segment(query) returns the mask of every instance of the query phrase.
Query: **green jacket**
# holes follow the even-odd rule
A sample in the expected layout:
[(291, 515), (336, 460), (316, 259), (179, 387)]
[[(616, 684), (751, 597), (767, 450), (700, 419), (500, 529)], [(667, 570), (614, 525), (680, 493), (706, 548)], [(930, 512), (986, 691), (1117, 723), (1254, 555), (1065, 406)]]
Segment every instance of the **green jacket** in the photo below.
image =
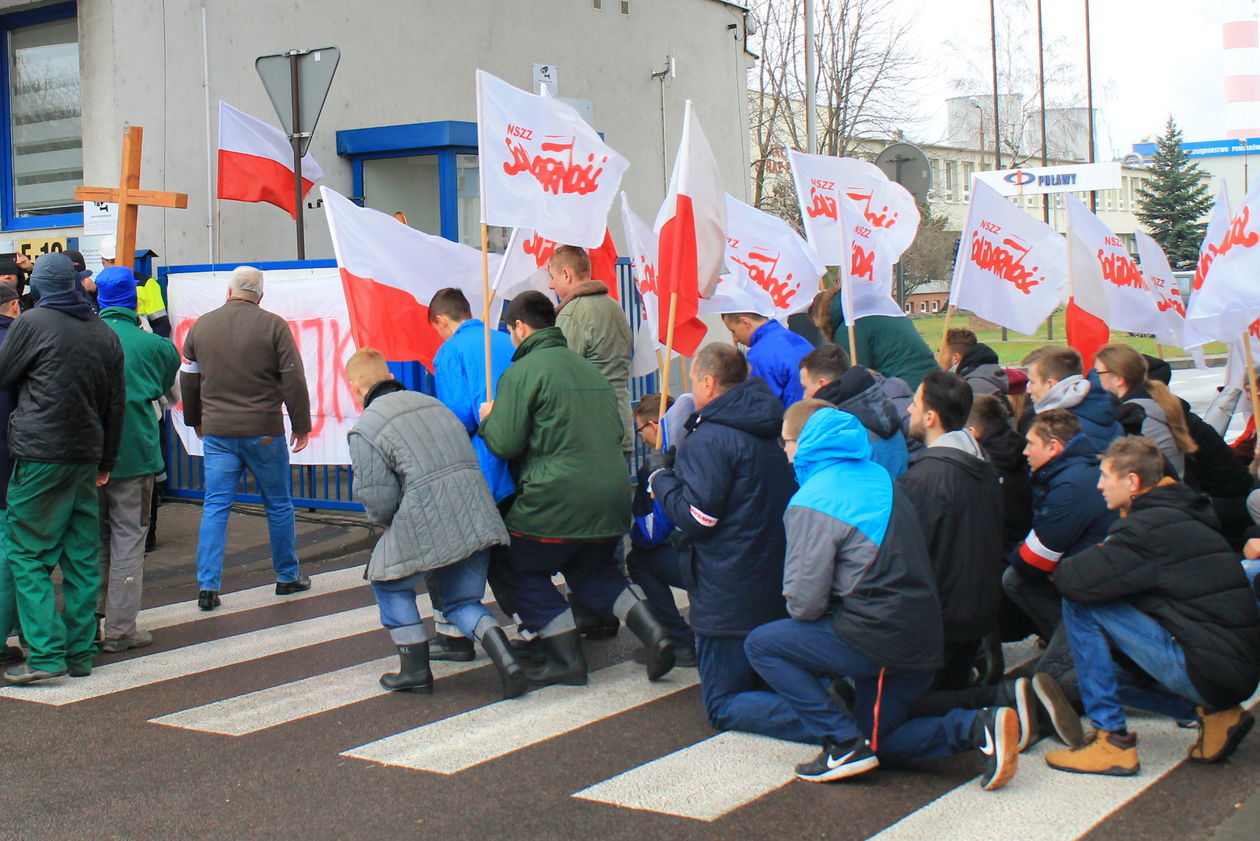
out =
[[(912, 390), (917, 390), (924, 376), (931, 371), (941, 369), (933, 353), (908, 317), (873, 315), (857, 319), (854, 325), (857, 350), (854, 362), (888, 377), (896, 377), (905, 381)], [(849, 335), (841, 304), (841, 295), (837, 294), (833, 299), (830, 311), (831, 320), (835, 327), (833, 342), (853, 355), (849, 345)]]
[(621, 450), (622, 425), (613, 390), (597, 368), (569, 349), (558, 326), (538, 330), (522, 342), (500, 380), (493, 409), (478, 430), (491, 452), (510, 462), (519, 492), (504, 521), (509, 531), (529, 537), (556, 539), (594, 539), (619, 537), (629, 531), (631, 493), (626, 462)]
[(608, 287), (601, 281), (590, 281), (577, 286), (561, 304), (557, 314), (556, 325), (561, 330), (570, 349), (595, 365), (612, 387), (617, 398), (623, 429), (621, 448), (625, 454), (633, 450), (634, 438), (629, 389), (634, 341), (626, 316), (620, 305), (608, 293)]
[(117, 478), (130, 478), (159, 473), (164, 469), (164, 459), (160, 443), (158, 414), (152, 404), (172, 389), (180, 364), (180, 355), (171, 341), (143, 330), (139, 326), (140, 317), (132, 309), (111, 306), (100, 313), (100, 317), (118, 336), (123, 351), (126, 398), (121, 442), (117, 462), (110, 476)]

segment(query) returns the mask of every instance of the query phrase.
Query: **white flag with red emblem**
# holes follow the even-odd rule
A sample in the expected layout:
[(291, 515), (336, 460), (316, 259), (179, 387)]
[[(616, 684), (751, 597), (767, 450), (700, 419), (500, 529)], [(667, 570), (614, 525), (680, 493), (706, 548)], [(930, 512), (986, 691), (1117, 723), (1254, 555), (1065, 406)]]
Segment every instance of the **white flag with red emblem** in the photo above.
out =
[(1229, 342), (1247, 332), (1260, 311), (1260, 187), (1258, 183), (1246, 196), (1225, 230), (1207, 238), (1201, 251), (1201, 265), (1205, 253), (1210, 256), (1202, 277), (1196, 273), (1194, 290), (1187, 313), (1188, 322), (1197, 335)]
[(1151, 331), (1159, 342), (1182, 347), (1186, 342), (1186, 308), (1176, 279), (1163, 250), (1153, 238), (1141, 231), (1135, 231), (1135, 237), (1138, 249), (1141, 270), (1157, 308), (1157, 318)]
[(641, 306), (639, 324), (636, 332), (632, 368), (632, 376), (645, 376), (659, 369), (659, 354), (665, 347), (665, 338), (659, 328), (659, 307), (657, 262), (659, 247), (658, 238), (651, 228), (630, 207), (624, 191), (621, 195), (621, 210), (633, 281), (638, 292)]
[(1232, 216), (1226, 182), (1222, 177), (1218, 182), (1217, 195), (1199, 252), (1195, 272), (1188, 297), (1185, 346), (1189, 348), (1199, 347), (1213, 340), (1211, 336), (1202, 334), (1189, 318), (1189, 314), (1193, 308), (1193, 299), (1202, 286), (1215, 255), (1214, 244), (1221, 242), (1229, 228)]
[(891, 238), (886, 230), (870, 225), (866, 217), (865, 205), (845, 192), (838, 198), (838, 212), (842, 226), (841, 231), (849, 251), (849, 258), (840, 264), (841, 300), (846, 323), (863, 317), (877, 315), (904, 317), (905, 313), (892, 296), (893, 266), (899, 254), (890, 242)]
[(720, 276), (726, 272), (724, 262), (726, 218), (725, 196), (716, 159), (695, 115), (691, 101), (686, 100), (682, 132), (667, 195), (656, 218), (654, 230), (659, 238), (658, 267), (661, 330), (668, 336), (671, 301), (675, 295), (673, 346), (687, 357), (694, 353), (707, 330), (698, 316), (700, 298), (710, 296)]
[[(512, 232), (501, 264), (492, 284), (492, 297), (497, 300), (509, 301), (518, 294), (532, 290), (541, 292), (554, 299), (554, 293), (550, 288), (550, 277), (547, 267), (552, 254), (558, 246), (557, 242), (543, 238), (536, 230), (517, 228)], [(604, 242), (600, 248), (587, 249), (591, 262), (591, 278), (606, 283), (613, 300), (620, 300), (616, 269), (617, 255), (610, 232), (606, 231)]]
[(784, 219), (765, 213), (727, 194), (726, 199), (726, 263), (730, 273), (730, 281), (744, 287), (754, 287), (765, 293), (773, 303), (775, 317), (783, 317), (807, 309), (819, 287), (819, 279), (827, 270), (814, 248), (790, 227)]
[(882, 232), (891, 266), (896, 263), (915, 238), (920, 220), (920, 213), (913, 196), (900, 185), (890, 181), (878, 167), (866, 161), (789, 151), (788, 155), (800, 206), (806, 237), (825, 265), (844, 266), (850, 251), (847, 231), (842, 226), (840, 214), (843, 195), (857, 203), (868, 228)]
[(573, 107), (548, 95), (535, 95), (521, 90), (479, 69), (477, 75), (479, 161), (482, 220), (484, 224), (531, 229), (552, 241), (592, 248), (601, 246), (605, 237), (607, 215), (619, 188), (620, 180), (630, 163), (606, 144)]
[(986, 184), (978, 180), (974, 182), (965, 229), (961, 235), (950, 290), (950, 304), (1022, 334), (1031, 335), (1061, 303), (1066, 283), (1066, 254), (1064, 238), (1048, 225), (1023, 211)]

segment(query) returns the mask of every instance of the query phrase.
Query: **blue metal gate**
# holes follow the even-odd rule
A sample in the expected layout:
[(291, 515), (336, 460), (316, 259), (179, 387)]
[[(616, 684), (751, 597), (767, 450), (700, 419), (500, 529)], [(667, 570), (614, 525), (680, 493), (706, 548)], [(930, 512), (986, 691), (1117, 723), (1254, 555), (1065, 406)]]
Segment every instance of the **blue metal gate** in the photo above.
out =
[[(362, 511), (361, 504), (353, 500), (353, 470), (347, 465), (313, 465), (292, 467), (292, 488), (294, 505), (303, 508), (354, 511)], [(205, 480), (203, 458), (188, 454), (168, 419), (163, 431), (167, 465), (168, 483), (167, 496), (199, 500), (204, 498)], [(621, 302), (629, 317), (632, 330), (637, 330), (641, 317), (640, 298), (631, 276), (629, 260), (621, 257), (616, 264)], [(390, 367), (396, 378), (407, 388), (429, 394), (434, 394), (434, 380), (419, 362), (391, 362)], [(164, 288), (169, 274), (233, 270), (240, 263), (225, 264), (160, 267), (157, 275)], [(258, 263), (250, 264), (264, 270), (336, 267), (333, 260)], [(657, 377), (652, 375), (632, 379), (630, 385), (632, 405), (637, 403), (642, 396), (655, 390)], [(238, 488), (236, 502), (259, 504), (263, 501), (248, 476)], [(631, 470), (636, 470), (642, 454), (641, 443), (637, 442)]]

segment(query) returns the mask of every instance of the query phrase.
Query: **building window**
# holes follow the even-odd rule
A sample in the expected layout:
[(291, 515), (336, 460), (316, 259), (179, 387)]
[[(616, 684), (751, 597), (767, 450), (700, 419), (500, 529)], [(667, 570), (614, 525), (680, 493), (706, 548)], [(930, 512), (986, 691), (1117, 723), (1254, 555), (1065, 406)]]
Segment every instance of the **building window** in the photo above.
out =
[(593, 0), (593, 9), (598, 10), (602, 10), (603, 6), (602, 0)]
[(83, 168), (79, 54), (75, 3), (65, 3), (0, 17), (0, 35), (4, 37), (6, 55), (2, 71), (5, 96), (0, 99), (3, 151), (0, 173), (0, 202), (5, 230), (15, 230), (82, 225), (82, 204), (73, 198), (74, 189), (83, 183)]
[(934, 299), (931, 303), (931, 313), (939, 313), (939, 307), (940, 301)]
[(927, 301), (920, 301), (920, 313), (927, 313)]
[(629, 16), (630, 12), (630, 4), (629, 0), (621, 0), (620, 5), (620, 14)]
[(907, 302), (904, 306), (905, 311), (907, 315), (911, 315), (913, 312), (913, 305), (911, 302)]
[(958, 188), (958, 167), (956, 161), (947, 161), (945, 165), (945, 187), (946, 191), (949, 195), (950, 200), (957, 201), (961, 198)]

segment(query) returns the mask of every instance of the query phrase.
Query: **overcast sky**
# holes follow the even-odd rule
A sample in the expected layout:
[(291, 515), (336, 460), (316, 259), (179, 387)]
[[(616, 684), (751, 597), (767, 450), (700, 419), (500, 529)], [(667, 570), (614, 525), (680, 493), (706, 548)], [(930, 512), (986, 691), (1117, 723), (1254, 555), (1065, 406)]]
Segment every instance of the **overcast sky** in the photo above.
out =
[[(1103, 119), (1098, 135), (1101, 158), (1107, 149), (1122, 154), (1144, 137), (1161, 133), (1167, 114), (1174, 114), (1187, 140), (1211, 140), (1225, 137), (1221, 23), (1246, 17), (1254, 5), (1248, 0), (1092, 0), (1091, 9), (1095, 103)], [(950, 82), (968, 73), (963, 55), (978, 56), (988, 74), (989, 36), (989, 0), (890, 0), (901, 12), (913, 15), (911, 44), (929, 67), (942, 67), (919, 85), (920, 122), (909, 134), (926, 143), (943, 137), (945, 130), (944, 98), (959, 93)], [(1078, 72), (1060, 80), (1065, 89), (1075, 89), (1084, 105), (1084, 0), (1043, 0), (1046, 42), (1058, 42), (1061, 59), (1075, 63)], [(1024, 45), (1036, 67), (1035, 0), (1027, 0), (1028, 14), (1022, 14), (1018, 0), (996, 0), (998, 15), (1013, 14), (1015, 32), (1026, 26), (1030, 35)]]

